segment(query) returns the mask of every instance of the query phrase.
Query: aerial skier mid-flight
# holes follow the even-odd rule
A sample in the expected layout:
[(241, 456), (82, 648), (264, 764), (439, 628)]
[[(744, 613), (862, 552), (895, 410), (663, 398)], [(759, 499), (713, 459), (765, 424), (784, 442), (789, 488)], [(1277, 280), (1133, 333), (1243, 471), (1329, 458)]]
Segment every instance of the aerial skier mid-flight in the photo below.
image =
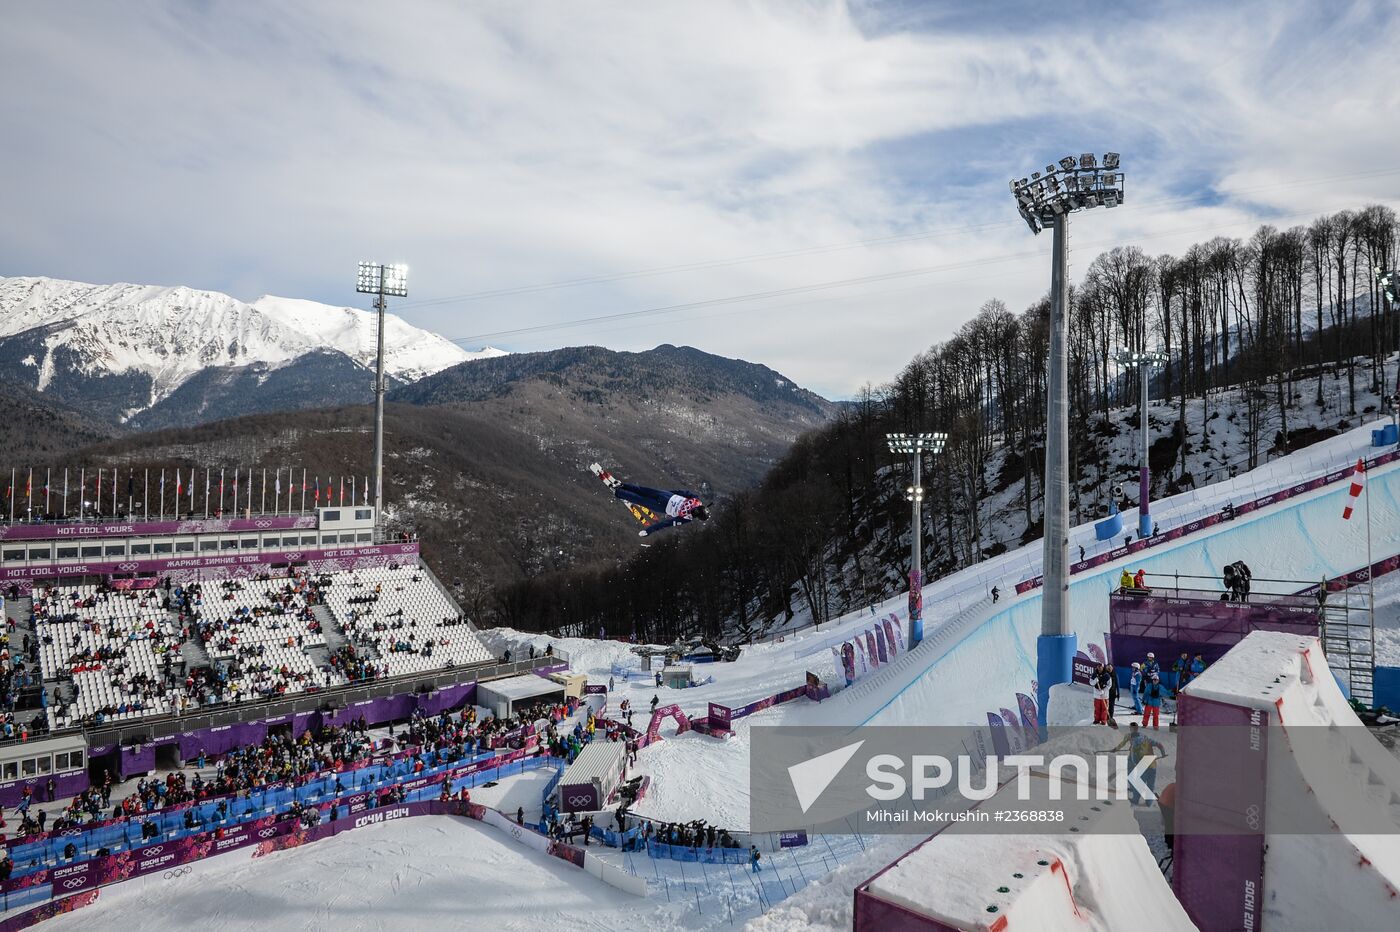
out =
[(623, 483), (604, 469), (599, 463), (592, 463), (589, 468), (629, 509), (635, 518), (644, 524), (639, 536), (645, 537), (654, 532), (697, 519), (704, 521), (709, 518), (708, 509), (694, 492), (687, 490), (662, 490)]

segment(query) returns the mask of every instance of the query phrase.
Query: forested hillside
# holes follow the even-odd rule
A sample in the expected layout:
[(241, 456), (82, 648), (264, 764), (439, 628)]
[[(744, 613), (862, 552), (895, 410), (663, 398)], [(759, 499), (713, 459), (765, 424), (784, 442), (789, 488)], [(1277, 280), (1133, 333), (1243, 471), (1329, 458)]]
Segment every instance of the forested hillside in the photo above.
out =
[[(925, 572), (938, 576), (1040, 535), (1048, 298), (1016, 314), (993, 298), (952, 338), (918, 355), (888, 384), (868, 390), (833, 423), (803, 437), (757, 489), (735, 496), (708, 525), (671, 532), (627, 564), (534, 578), (500, 592), (498, 618), (513, 625), (549, 628), (572, 624), (661, 639), (692, 633), (746, 637), (801, 610), (824, 619), (900, 590), (908, 556), (907, 466), (886, 451), (885, 432), (940, 430), (950, 435), (946, 451), (926, 461)], [(1262, 227), (1249, 239), (1216, 238), (1192, 247), (1182, 256), (1151, 256), (1129, 245), (1096, 257), (1071, 293), (1070, 364), (1072, 512), (1078, 522), (1104, 514), (1119, 485), (1136, 477), (1138, 381), (1112, 361), (1115, 347), (1165, 350), (1170, 360), (1151, 382), (1154, 494), (1160, 495), (1223, 478), (1352, 426), (1395, 392), (1397, 315), (1378, 290), (1374, 268), (1389, 268), (1396, 255), (1396, 216), (1389, 208), (1373, 206), (1319, 218), (1306, 227)]]

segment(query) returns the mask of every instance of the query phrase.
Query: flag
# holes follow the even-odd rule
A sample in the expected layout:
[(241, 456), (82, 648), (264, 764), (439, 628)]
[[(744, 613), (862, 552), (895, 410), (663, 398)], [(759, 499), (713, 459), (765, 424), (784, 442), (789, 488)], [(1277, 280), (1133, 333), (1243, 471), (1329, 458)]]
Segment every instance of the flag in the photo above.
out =
[(343, 504), (344, 492), (344, 479), (343, 475), (340, 479), (337, 494), (337, 504)]
[[(183, 491), (182, 475), (181, 470), (177, 468), (177, 473), (175, 489), (175, 493), (177, 500)], [(177, 509), (178, 507), (178, 501), (177, 503)]]
[(364, 486), (364, 501), (367, 505), (369, 502), (369, 492), (368, 477), (365, 477)]
[(320, 498), (320, 490), (319, 475), (315, 479), (313, 502), (319, 504)]
[(1357, 500), (1363, 491), (1365, 479), (1365, 460), (1359, 457), (1357, 463), (1349, 490), (1349, 497), (1343, 513), (1343, 520), (1350, 520)]
[(275, 478), (275, 496), (279, 498), (282, 490), (280, 479), (280, 469), (279, 469)]
[(30, 468), (27, 477), (25, 490), (26, 498), (29, 499), (32, 495), (32, 468)]

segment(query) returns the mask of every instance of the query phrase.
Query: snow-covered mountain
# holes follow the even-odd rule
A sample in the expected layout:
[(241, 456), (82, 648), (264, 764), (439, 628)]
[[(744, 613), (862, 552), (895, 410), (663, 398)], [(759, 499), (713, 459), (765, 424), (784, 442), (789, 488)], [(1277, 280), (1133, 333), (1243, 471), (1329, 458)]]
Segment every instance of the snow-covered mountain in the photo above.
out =
[[(221, 293), (189, 288), (124, 284), (96, 285), (43, 278), (0, 278), (0, 363), (12, 377), (67, 404), (83, 407), (119, 423), (142, 422), (147, 426), (194, 422), (251, 411), (366, 400), (376, 347), (376, 319), (371, 311), (266, 295), (249, 304)], [(470, 353), (440, 336), (417, 328), (392, 314), (385, 317), (386, 375), (401, 385), (469, 360), (504, 355), (493, 347)]]

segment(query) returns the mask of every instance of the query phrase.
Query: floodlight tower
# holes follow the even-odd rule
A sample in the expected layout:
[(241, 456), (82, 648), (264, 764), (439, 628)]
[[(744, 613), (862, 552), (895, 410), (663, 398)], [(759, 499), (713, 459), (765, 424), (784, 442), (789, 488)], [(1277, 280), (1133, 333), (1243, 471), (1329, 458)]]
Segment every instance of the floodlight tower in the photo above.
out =
[(1149, 514), (1150, 489), (1148, 405), (1150, 373), (1156, 368), (1165, 364), (1167, 357), (1165, 353), (1158, 351), (1131, 351), (1121, 347), (1114, 354), (1114, 359), (1126, 369), (1138, 368), (1141, 376), (1140, 420), (1142, 447), (1140, 471), (1139, 522), (1139, 535), (1143, 540), (1152, 536), (1152, 521)]
[[(1390, 305), (1392, 310), (1396, 310), (1396, 290), (1400, 285), (1400, 271), (1392, 270), (1383, 270), (1379, 267), (1375, 267), (1374, 271), (1377, 281), (1384, 293), (1385, 299)], [(1393, 394), (1387, 399), (1391, 407), (1394, 430), (1396, 437), (1396, 442), (1400, 444), (1400, 363), (1398, 363), (1395, 389)]]
[(361, 261), (358, 267), (356, 292), (375, 295), (375, 307), (377, 311), (377, 352), (375, 384), (374, 497), (376, 527), (382, 528), (383, 496), (383, 481), (382, 477), (383, 455), (385, 390), (384, 364), (384, 331), (387, 296), (405, 297), (407, 293), (407, 266), (402, 264), (385, 264)]
[(888, 446), (892, 453), (910, 455), (912, 459), (912, 483), (906, 490), (906, 499), (912, 503), (911, 561), (909, 575), (909, 594), (910, 648), (922, 641), (923, 633), (922, 610), (922, 502), (925, 494), (922, 485), (922, 455), (926, 452), (936, 454), (942, 451), (947, 437), (946, 433), (929, 432), (915, 434), (893, 433), (887, 434)]
[(1044, 731), (1050, 686), (1072, 680), (1072, 662), (1077, 644), (1069, 616), (1068, 577), (1069, 482), (1068, 469), (1067, 306), (1067, 231), (1069, 213), (1098, 206), (1113, 207), (1122, 202), (1124, 191), (1118, 153), (1106, 153), (1099, 168), (1094, 153), (1066, 157), (1029, 177), (1009, 182), (1019, 212), (1035, 235), (1048, 226), (1053, 230), (1049, 356), (1047, 372), (1047, 407), (1043, 549), (1042, 629), (1037, 648), (1037, 712), (1040, 729)]

